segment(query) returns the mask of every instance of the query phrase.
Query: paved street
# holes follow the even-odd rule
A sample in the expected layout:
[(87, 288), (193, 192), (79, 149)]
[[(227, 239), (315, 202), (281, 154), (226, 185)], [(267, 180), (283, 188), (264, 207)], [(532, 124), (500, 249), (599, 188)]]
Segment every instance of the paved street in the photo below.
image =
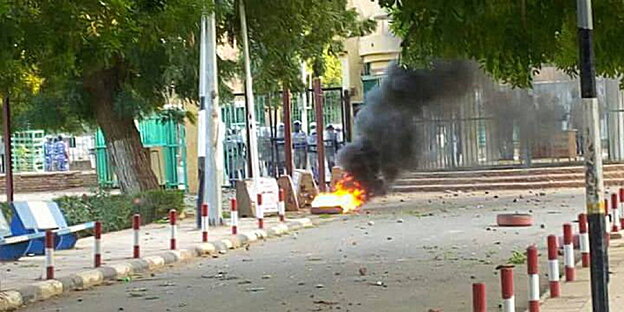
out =
[[(517, 192), (423, 195), (397, 195), (371, 203), (361, 214), (342, 217), (335, 221), (293, 235), (251, 246), (250, 250), (234, 251), (217, 259), (210, 258), (151, 275), (137, 277), (132, 281), (102, 287), (30, 306), (24, 311), (241, 311), (253, 309), (257, 311), (426, 311), (438, 309), (445, 311), (466, 311), (470, 304), (470, 284), (480, 280), (487, 283), (490, 307), (497, 307), (500, 292), (495, 267), (507, 261), (515, 250), (521, 251), (531, 243), (538, 243), (541, 250), (547, 234), (560, 232), (562, 223), (573, 219), (583, 206), (582, 190), (565, 190), (539, 194)], [(498, 228), (493, 226), (495, 215), (505, 209), (509, 211), (534, 211), (537, 225), (530, 228)], [(519, 309), (526, 306), (526, 268), (521, 264), (516, 271), (516, 296)], [(545, 269), (545, 259), (543, 255), (539, 260)]]

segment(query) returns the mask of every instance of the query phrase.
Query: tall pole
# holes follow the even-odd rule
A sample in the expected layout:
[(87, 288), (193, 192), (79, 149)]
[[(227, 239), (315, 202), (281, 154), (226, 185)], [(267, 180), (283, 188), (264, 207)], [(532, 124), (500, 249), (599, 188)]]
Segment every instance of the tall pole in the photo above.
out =
[[(301, 94), (302, 99), (301, 102), (301, 118), (302, 128), (305, 132), (309, 134), (308, 112), (307, 107), (308, 109), (308, 91), (309, 85), (307, 77), (307, 70), (306, 63), (302, 61), (301, 66), (301, 80), (304, 86), (304, 90)], [(306, 168), (310, 168), (307, 165)], [(307, 163), (307, 158), (306, 161)]]
[(241, 33), (243, 47), (245, 74), (245, 93), (246, 97), (247, 125), (248, 157), (250, 173), (249, 176), (255, 179), (260, 176), (259, 169), (259, 165), (258, 146), (256, 132), (256, 122), (254, 98), (250, 56), (247, 25), (245, 7), (245, 0), (239, 0), (239, 11), (241, 23)]
[(594, 312), (609, 312), (608, 287), (608, 270), (606, 266), (607, 253), (604, 238), (606, 232), (605, 217), (605, 207), (602, 197), (604, 192), (601, 143), (599, 123), (600, 119), (596, 88), (594, 57), (592, 42), (592, 33), (593, 25), (591, 0), (577, 0), (578, 33), (579, 47), (579, 56), (582, 104), (584, 112), (584, 125), (583, 129), (584, 147), (584, 155), (586, 171), (586, 203), (589, 226), (590, 249), (592, 305)]
[(207, 16), (202, 16), (201, 24), (200, 69), (200, 120), (204, 120), (200, 127), (200, 139), (198, 143), (198, 155), (204, 157), (203, 176), (203, 183), (200, 183), (202, 198), (199, 202), (197, 215), (201, 217), (201, 204), (208, 204), (209, 210), (209, 224), (220, 224), (222, 220), (221, 189), (222, 180), (220, 176), (218, 157), (220, 141), (219, 130), (220, 118), (218, 101), (218, 97), (216, 41), (216, 23), (214, 13), (211, 13)]
[(321, 82), (320, 78), (315, 78), (313, 84), (315, 99), (315, 103), (317, 138), (317, 149), (319, 189), (322, 192), (326, 191), (325, 160), (324, 132), (325, 129), (323, 117), (323, 95), (321, 87)]
[(291, 123), (291, 111), (290, 92), (288, 88), (284, 87), (282, 95), (283, 95), (283, 112), (284, 134), (284, 142), (285, 164), (286, 171), (287, 175), (292, 177), (294, 164), (293, 161), (292, 136)]
[(3, 108), (4, 143), (5, 149), (5, 157), (4, 161), (5, 165), (5, 187), (6, 191), (7, 203), (12, 203), (14, 198), (13, 177), (12, 159), (11, 134), (11, 125), (10, 102), (9, 95), (6, 95), (4, 99)]

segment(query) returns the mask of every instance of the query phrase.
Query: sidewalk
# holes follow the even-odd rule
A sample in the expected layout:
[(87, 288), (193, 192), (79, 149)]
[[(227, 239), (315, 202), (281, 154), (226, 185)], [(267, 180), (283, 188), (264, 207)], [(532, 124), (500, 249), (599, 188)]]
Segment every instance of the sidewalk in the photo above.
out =
[[(557, 298), (546, 298), (541, 307), (541, 312), (592, 312), (592, 307), (589, 268), (583, 268), (577, 267), (577, 280), (573, 282), (566, 282), (561, 284), (561, 297)], [(609, 291), (610, 311), (622, 311), (624, 303), (624, 293), (620, 290), (624, 289), (624, 239), (612, 240), (609, 250), (609, 270), (612, 274), (610, 276)]]
[[(34, 256), (32, 257), (23, 257), (17, 261), (13, 262), (0, 263), (0, 291), (15, 290), (42, 280), (45, 273), (44, 256)], [(75, 249), (55, 251), (54, 261), (55, 267), (55, 276), (61, 277), (87, 270), (93, 269), (94, 262), (93, 257), (94, 240), (92, 236), (78, 240)], [(132, 259), (133, 241), (133, 233), (132, 229), (102, 234), (102, 248), (103, 266), (112, 266), (125, 263)], [(151, 224), (141, 227), (140, 237), (142, 258), (161, 254), (169, 250), (170, 229), (168, 224)], [(179, 250), (192, 250), (202, 243), (201, 238), (201, 231), (196, 229), (194, 217), (188, 217), (178, 222), (178, 235), (177, 240)], [(218, 242), (227, 238), (232, 238), (230, 226), (209, 227), (209, 242)], [(239, 233), (253, 232), (257, 230), (257, 223), (255, 219), (241, 218), (239, 222)], [(267, 217), (265, 221), (265, 230), (279, 225), (277, 217)], [(300, 215), (288, 215), (287, 222), (299, 221), (303, 224), (311, 221)]]

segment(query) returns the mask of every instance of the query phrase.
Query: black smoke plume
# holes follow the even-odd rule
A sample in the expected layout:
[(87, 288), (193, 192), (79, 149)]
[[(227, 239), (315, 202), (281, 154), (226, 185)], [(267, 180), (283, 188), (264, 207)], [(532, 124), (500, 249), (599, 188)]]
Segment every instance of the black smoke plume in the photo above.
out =
[(380, 87), (370, 91), (367, 95), (364, 107), (358, 113), (355, 121), (357, 136), (356, 140), (342, 148), (338, 156), (338, 163), (367, 189), (369, 196), (384, 194), (401, 171), (409, 169), (418, 158), (418, 134), (416, 133), (415, 120), (422, 112), (422, 108), (428, 105), (444, 105), (445, 101), (453, 102), (452, 100), (466, 95), (474, 86), (477, 69), (474, 64), (462, 61), (445, 61), (435, 63), (430, 69), (416, 70), (405, 69), (395, 64), (390, 65)]

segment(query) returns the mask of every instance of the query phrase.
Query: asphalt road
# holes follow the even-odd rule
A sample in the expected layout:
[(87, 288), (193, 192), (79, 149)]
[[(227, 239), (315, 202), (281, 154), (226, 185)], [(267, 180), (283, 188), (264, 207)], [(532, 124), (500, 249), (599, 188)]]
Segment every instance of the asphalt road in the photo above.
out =
[[(543, 251), (546, 235), (553, 233), (560, 234), (562, 223), (573, 219), (583, 208), (583, 190), (567, 190), (540, 194), (526, 192), (420, 195), (399, 195), (377, 200), (366, 207), (360, 214), (341, 217), (335, 221), (296, 234), (250, 246), (249, 250), (234, 251), (217, 258), (208, 258), (162, 272), (137, 277), (132, 281), (105, 286), (29, 306), (23, 311), (229, 311), (426, 311), (471, 311), (471, 283), (487, 282), (490, 309), (499, 304), (500, 289), (496, 266), (507, 262), (515, 251), (522, 251), (530, 244), (536, 243)], [(493, 226), (497, 212), (530, 211), (534, 213), (537, 225), (529, 228), (500, 228)], [(526, 306), (526, 267), (520, 264), (516, 269), (516, 294), (518, 310)], [(540, 256), (541, 268), (545, 268), (545, 256)]]

